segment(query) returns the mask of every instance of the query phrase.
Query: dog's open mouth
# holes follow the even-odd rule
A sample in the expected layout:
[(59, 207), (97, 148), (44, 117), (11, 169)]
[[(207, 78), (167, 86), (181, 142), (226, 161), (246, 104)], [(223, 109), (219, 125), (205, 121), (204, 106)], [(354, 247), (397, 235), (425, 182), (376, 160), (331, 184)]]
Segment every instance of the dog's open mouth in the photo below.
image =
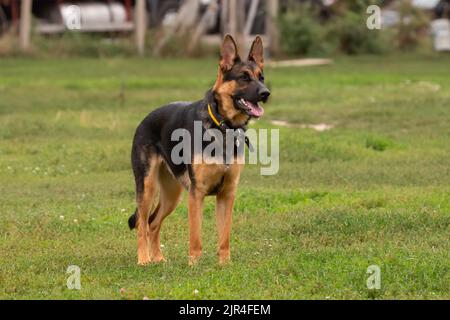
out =
[(239, 98), (236, 102), (239, 108), (246, 112), (250, 117), (259, 118), (264, 114), (264, 109), (262, 106), (262, 102), (253, 103), (243, 98)]

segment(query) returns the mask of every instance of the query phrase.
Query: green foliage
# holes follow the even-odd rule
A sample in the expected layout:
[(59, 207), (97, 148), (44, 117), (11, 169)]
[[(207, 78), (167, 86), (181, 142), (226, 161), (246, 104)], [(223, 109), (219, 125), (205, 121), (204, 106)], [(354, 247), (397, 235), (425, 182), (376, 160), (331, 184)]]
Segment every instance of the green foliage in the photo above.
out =
[(339, 52), (347, 54), (380, 54), (387, 51), (389, 40), (388, 34), (383, 34), (378, 30), (368, 30), (366, 23), (367, 17), (366, 10), (369, 2), (373, 5), (374, 1), (352, 1), (337, 8), (330, 19), (324, 19), (310, 6), (305, 5), (299, 6), (295, 6), (280, 17), (279, 24), (282, 42), (282, 47), (285, 53), (289, 55), (318, 55), (328, 54), (332, 52)]
[(389, 139), (377, 137), (368, 137), (366, 140), (366, 147), (370, 149), (372, 149), (376, 151), (385, 151), (392, 143)]
[(347, 11), (340, 17), (336, 18), (331, 22), (330, 37), (336, 37), (339, 51), (348, 54), (379, 54), (384, 53), (388, 45), (382, 35), (382, 31), (378, 30), (371, 30), (367, 28), (366, 22), (367, 16), (360, 13), (356, 13), (352, 11)]
[(336, 52), (352, 55), (359, 54), (383, 54), (394, 49), (411, 50), (427, 46), (426, 40), (429, 36), (427, 32), (430, 18), (424, 10), (413, 7), (409, 0), (398, 1), (394, 4), (400, 15), (400, 22), (391, 29), (371, 30), (367, 28), (368, 13), (366, 11), (369, 5), (381, 5), (382, 1), (372, 0), (364, 0), (352, 1), (348, 0), (339, 2), (331, 8), (329, 18), (322, 17), (313, 7), (306, 5), (294, 5), (285, 13), (280, 16), (279, 23), (283, 51), (289, 55), (321, 55)]
[(284, 52), (289, 55), (320, 55), (326, 53), (327, 48), (326, 48), (322, 39), (324, 39), (326, 32), (322, 25), (317, 21), (317, 16), (313, 15), (309, 6), (300, 6), (293, 10), (288, 12), (280, 17), (279, 22), (280, 32), (282, 41), (281, 45)]
[(398, 2), (397, 6), (400, 16), (400, 21), (398, 25), (394, 27), (396, 46), (402, 50), (409, 51), (418, 47), (424, 43), (425, 39), (429, 36), (427, 31), (428, 29), (430, 18), (424, 10), (413, 7), (410, 1), (403, 0)]

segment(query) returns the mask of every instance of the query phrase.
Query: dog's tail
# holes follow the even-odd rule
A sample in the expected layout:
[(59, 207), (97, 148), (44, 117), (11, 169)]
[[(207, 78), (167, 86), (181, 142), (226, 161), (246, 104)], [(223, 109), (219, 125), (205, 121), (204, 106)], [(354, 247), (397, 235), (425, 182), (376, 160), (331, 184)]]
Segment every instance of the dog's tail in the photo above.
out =
[(133, 215), (132, 214), (128, 220), (128, 225), (131, 231), (132, 230), (135, 228), (136, 228), (136, 224), (138, 212), (138, 210), (136, 209)]

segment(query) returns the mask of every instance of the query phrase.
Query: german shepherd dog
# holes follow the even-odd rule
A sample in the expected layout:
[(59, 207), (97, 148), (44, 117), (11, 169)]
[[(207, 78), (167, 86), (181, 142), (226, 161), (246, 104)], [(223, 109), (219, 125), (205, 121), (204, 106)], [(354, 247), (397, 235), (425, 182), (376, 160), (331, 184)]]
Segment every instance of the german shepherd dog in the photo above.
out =
[[(183, 189), (188, 190), (188, 212), (190, 245), (189, 254), (189, 265), (196, 264), (202, 253), (201, 229), (204, 197), (211, 195), (216, 195), (216, 204), (217, 226), (219, 239), (218, 248), (219, 264), (226, 264), (230, 259), (230, 238), (233, 207), (238, 183), (243, 165), (236, 162), (230, 164), (222, 163), (208, 164), (203, 161), (193, 161), (189, 163), (175, 164), (171, 157), (172, 151), (177, 142), (172, 141), (171, 136), (174, 130), (181, 128), (191, 133), (194, 131), (194, 122), (201, 122), (202, 130), (215, 127), (225, 138), (225, 131), (232, 129), (245, 131), (250, 118), (260, 118), (265, 113), (261, 103), (267, 101), (270, 93), (264, 82), (263, 67), (264, 69), (263, 44), (259, 35), (253, 42), (247, 61), (240, 60), (235, 40), (228, 34), (223, 41), (217, 79), (212, 89), (207, 92), (204, 99), (193, 103), (179, 102), (164, 106), (150, 113), (137, 128), (132, 147), (132, 165), (135, 178), (137, 209), (128, 221), (130, 229), (137, 228), (138, 264), (143, 265), (165, 261), (160, 248), (160, 231), (162, 222), (178, 205)], [(192, 159), (197, 159), (199, 155), (194, 150), (191, 155)], [(224, 149), (228, 142), (223, 138)], [(205, 148), (204, 142), (201, 149)]]

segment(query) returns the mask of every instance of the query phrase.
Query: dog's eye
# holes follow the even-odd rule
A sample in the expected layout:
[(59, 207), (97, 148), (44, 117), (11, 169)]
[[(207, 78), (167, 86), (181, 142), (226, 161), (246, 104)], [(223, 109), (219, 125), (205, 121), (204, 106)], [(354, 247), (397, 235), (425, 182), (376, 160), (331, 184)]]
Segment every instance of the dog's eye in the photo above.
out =
[(250, 74), (245, 73), (243, 74), (242, 74), (240, 78), (244, 81), (248, 82), (252, 80), (251, 79), (249, 75)]
[(260, 82), (264, 82), (265, 80), (265, 79), (264, 75), (260, 75), (259, 80)]

